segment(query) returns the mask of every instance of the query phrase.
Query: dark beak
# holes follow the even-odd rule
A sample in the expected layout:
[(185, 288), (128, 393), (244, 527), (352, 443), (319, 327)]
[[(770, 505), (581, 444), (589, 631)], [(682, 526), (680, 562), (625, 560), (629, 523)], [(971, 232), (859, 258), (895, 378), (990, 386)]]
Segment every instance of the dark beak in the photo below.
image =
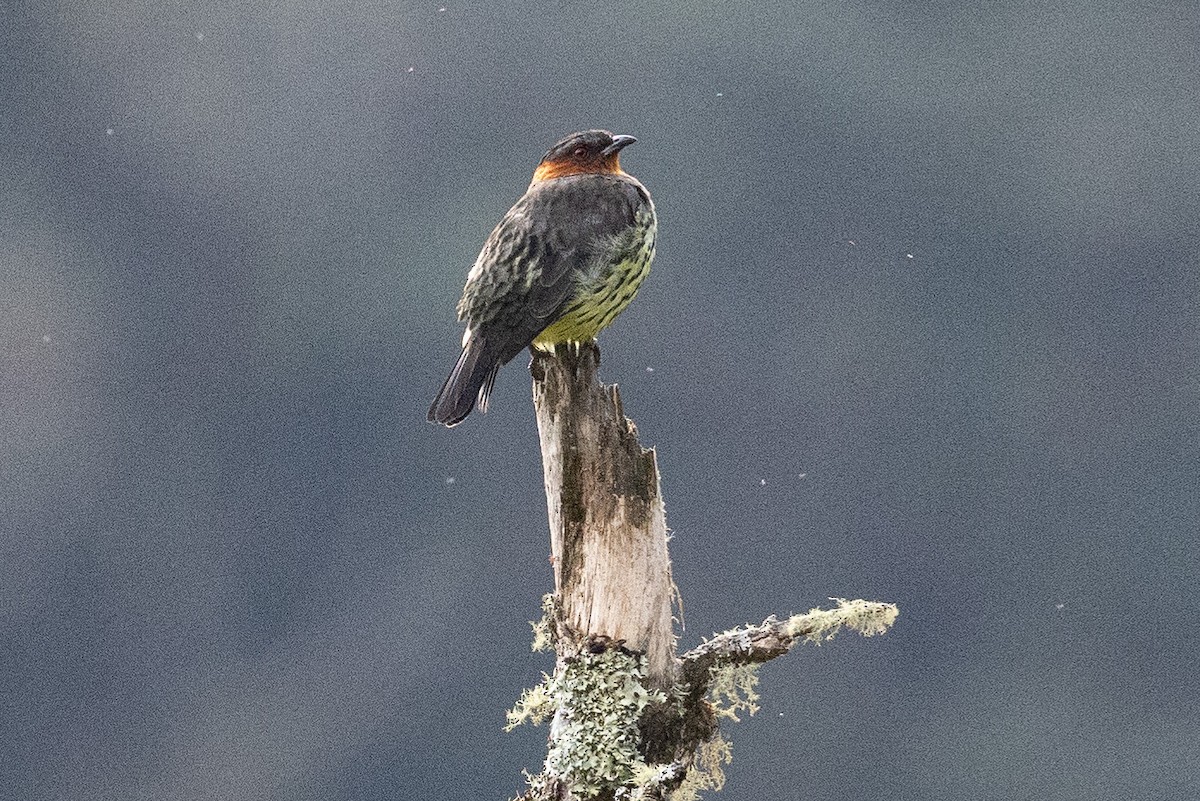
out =
[(602, 155), (609, 156), (617, 153), (621, 150), (637, 141), (635, 137), (627, 135), (618, 135), (613, 137), (613, 142), (601, 151)]

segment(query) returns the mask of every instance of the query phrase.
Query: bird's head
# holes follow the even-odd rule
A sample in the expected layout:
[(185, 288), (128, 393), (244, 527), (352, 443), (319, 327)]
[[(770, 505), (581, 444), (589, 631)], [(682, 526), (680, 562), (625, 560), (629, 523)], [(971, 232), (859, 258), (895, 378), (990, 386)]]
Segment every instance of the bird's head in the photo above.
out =
[(549, 180), (582, 173), (605, 174), (619, 174), (623, 172), (619, 163), (619, 151), (636, 141), (634, 137), (626, 135), (615, 135), (603, 130), (589, 130), (572, 134), (555, 144), (545, 155), (534, 172), (533, 182)]

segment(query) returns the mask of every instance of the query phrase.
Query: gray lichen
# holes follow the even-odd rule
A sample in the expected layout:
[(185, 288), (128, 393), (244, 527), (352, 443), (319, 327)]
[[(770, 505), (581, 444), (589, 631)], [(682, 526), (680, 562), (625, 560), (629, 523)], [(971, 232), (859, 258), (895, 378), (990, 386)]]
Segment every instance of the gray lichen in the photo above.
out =
[(601, 790), (631, 784), (647, 767), (638, 750), (640, 717), (648, 704), (665, 702), (665, 694), (646, 689), (644, 682), (644, 657), (613, 646), (595, 653), (586, 650), (575, 657), (563, 660), (555, 674), (524, 694), (509, 716), (509, 730), (527, 720), (537, 724), (553, 714), (551, 742), (543, 774), (535, 780), (561, 781), (576, 798), (595, 797)]

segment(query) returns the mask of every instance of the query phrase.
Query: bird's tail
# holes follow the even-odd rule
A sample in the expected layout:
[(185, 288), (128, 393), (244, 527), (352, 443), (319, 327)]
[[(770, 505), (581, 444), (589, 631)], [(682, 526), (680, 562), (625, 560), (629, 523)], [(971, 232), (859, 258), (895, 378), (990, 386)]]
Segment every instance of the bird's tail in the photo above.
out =
[(488, 401), (501, 361), (482, 339), (472, 337), (466, 344), (456, 364), (430, 407), (427, 418), (431, 422), (452, 427), (463, 421), (470, 413), (478, 401), (481, 412), (487, 412)]

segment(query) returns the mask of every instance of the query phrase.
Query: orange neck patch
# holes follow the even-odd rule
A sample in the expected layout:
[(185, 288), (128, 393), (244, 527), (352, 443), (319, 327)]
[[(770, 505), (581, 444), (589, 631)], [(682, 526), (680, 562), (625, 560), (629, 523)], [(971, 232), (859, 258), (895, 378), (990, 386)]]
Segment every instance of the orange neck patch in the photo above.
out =
[(618, 155), (615, 153), (601, 161), (585, 161), (567, 158), (550, 161), (544, 161), (538, 165), (533, 175), (533, 182), (549, 180), (580, 174), (624, 174), (619, 164)]

